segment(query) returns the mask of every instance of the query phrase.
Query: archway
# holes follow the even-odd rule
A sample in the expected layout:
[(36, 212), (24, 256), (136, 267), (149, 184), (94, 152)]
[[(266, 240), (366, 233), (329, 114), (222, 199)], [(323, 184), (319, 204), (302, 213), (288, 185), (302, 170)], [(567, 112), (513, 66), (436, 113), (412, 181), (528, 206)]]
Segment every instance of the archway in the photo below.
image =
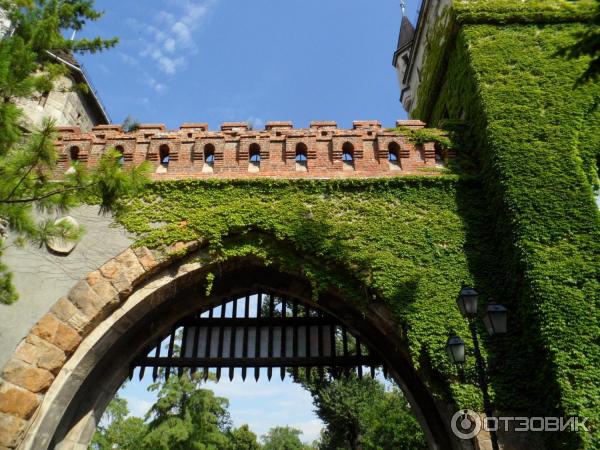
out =
[[(165, 252), (151, 251), (145, 248), (128, 250), (106, 264), (77, 285), (69, 295), (69, 301), (81, 308), (84, 302), (95, 304), (81, 309), (80, 317), (60, 313), (65, 307), (63, 298), (41, 322), (52, 320), (67, 321), (67, 325), (77, 326), (84, 338), (53, 380), (25, 433), (19, 449), (61, 449), (86, 448), (106, 407), (129, 373), (134, 358), (142, 351), (151, 347), (158, 337), (166, 335), (177, 321), (200, 309), (215, 306), (225, 298), (234, 298), (255, 290), (267, 290), (278, 295), (291, 296), (325, 311), (345, 325), (370, 348), (377, 349), (392, 378), (401, 386), (419, 421), (432, 448), (459, 448), (459, 444), (451, 438), (448, 429), (445, 406), (434, 401), (425, 383), (414, 369), (402, 342), (399, 329), (386, 305), (374, 301), (364, 307), (350, 302), (333, 285), (316, 292), (307, 279), (291, 270), (267, 264), (256, 256), (240, 256), (221, 261), (216, 260), (193, 244), (178, 244)], [(39, 335), (39, 323), (31, 333)]]

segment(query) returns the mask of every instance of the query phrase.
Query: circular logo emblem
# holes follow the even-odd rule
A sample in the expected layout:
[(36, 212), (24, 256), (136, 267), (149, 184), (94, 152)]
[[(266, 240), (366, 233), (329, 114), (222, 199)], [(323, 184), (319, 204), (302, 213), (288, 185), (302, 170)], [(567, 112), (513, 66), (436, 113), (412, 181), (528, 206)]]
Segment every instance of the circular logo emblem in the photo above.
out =
[(466, 409), (458, 411), (454, 414), (451, 420), (451, 427), (454, 434), (459, 438), (464, 440), (474, 438), (481, 430), (482, 425), (481, 420), (478, 414), (471, 410)]

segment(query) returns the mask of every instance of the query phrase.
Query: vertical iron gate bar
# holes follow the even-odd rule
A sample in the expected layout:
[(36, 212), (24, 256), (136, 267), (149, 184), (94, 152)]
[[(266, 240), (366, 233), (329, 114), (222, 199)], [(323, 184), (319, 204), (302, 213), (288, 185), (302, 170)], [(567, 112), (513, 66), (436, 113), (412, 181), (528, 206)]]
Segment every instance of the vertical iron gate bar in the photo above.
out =
[[(273, 326), (271, 323), (268, 327), (268, 357), (271, 359), (273, 356), (273, 337), (274, 331)], [(274, 302), (274, 297), (273, 293), (269, 293), (269, 318), (272, 319), (274, 318), (275, 307)], [(267, 369), (267, 376), (269, 381), (271, 380), (272, 376), (273, 369), (270, 365)]]
[[(218, 329), (219, 339), (218, 343), (217, 358), (223, 358), (224, 332), (224, 326), (221, 324)], [(226, 305), (228, 300), (224, 299), (221, 305), (221, 319), (225, 319)], [(218, 383), (221, 377), (222, 368), (217, 366), (216, 377)]]
[[(156, 348), (155, 355), (156, 358), (160, 357), (160, 349), (162, 341), (159, 335)], [(152, 375), (153, 379), (153, 382), (155, 382), (158, 374), (158, 366), (154, 366), (153, 369)]]
[[(167, 353), (168, 358), (172, 358), (176, 331), (176, 329), (174, 325), (171, 329), (171, 331), (168, 348), (168, 355)], [(171, 374), (171, 368), (166, 368), (165, 377), (165, 379), (167, 382)]]
[[(185, 356), (187, 345), (188, 327), (184, 327), (183, 329), (182, 338), (182, 342), (180, 348), (180, 354)], [(178, 372), (178, 376), (181, 377), (183, 373), (183, 369), (184, 368), (180, 367), (177, 372)]]
[[(248, 357), (248, 327), (246, 324), (244, 327), (243, 343), (243, 347), (242, 354), (244, 359)], [(248, 293), (245, 299), (245, 303), (244, 316), (246, 319), (250, 317), (249, 311), (250, 305), (250, 293)], [(242, 369), (242, 380), (245, 381), (247, 374), (247, 368), (244, 366)]]
[[(287, 316), (286, 309), (287, 308), (286, 303), (286, 298), (282, 296), (281, 298), (282, 310), (282, 317), (284, 320), (283, 324), (281, 328), (281, 346), (280, 357), (285, 358), (287, 355), (286, 336), (287, 338), (287, 327), (285, 324), (285, 320)], [(280, 376), (282, 381), (284, 380), (285, 376), (286, 367), (282, 366), (280, 369)]]
[[(236, 327), (232, 325), (230, 333), (230, 345), (229, 358), (236, 358), (235, 350), (236, 352)], [(237, 319), (237, 307), (238, 299), (234, 299), (233, 302), (232, 317)], [(234, 367), (230, 365), (229, 370), (229, 380), (232, 381), (234, 376)]]
[(330, 326), (330, 342), (331, 364), (331, 374), (332, 378), (336, 379), (336, 336), (337, 326), (334, 324)]
[[(318, 347), (317, 345), (318, 351), (318, 357), (322, 357), (324, 355), (323, 340), (323, 325), (319, 324), (318, 327)], [(321, 382), (323, 381), (324, 377), (324, 367), (320, 366), (318, 369), (319, 378)], [(318, 317), (321, 318), (323, 317), (321, 310), (318, 310)]]
[[(200, 328), (201, 327), (197, 326), (194, 329), (193, 338), (192, 355), (195, 359), (196, 358), (198, 357), (198, 353)], [(193, 367), (191, 373), (193, 376), (196, 372), (198, 367)], [(198, 319), (200, 317), (200, 313), (197, 313), (193, 316)]]
[[(348, 356), (348, 339), (346, 326), (342, 325), (342, 335), (343, 351), (343, 355), (344, 357)], [(345, 366), (344, 370), (343, 368), (344, 376), (348, 377), (349, 375), (348, 370)]]
[[(292, 353), (294, 358), (297, 358), (298, 354), (298, 330), (297, 326), (294, 321), (293, 329), (292, 344), (293, 344)], [(292, 305), (292, 316), (295, 320), (298, 316), (298, 303), (294, 298)], [(298, 368), (294, 366), (292, 370), (294, 378), (297, 379), (298, 377)]]
[[(361, 343), (359, 337), (355, 337), (356, 349), (356, 355), (360, 357), (361, 355), (362, 357), (361, 347)], [(361, 364), (359, 364), (357, 368), (358, 372), (358, 376), (362, 381), (363, 375), (363, 368)]]
[[(305, 354), (306, 358), (311, 356), (310, 346), (311, 348), (310, 341), (310, 326), (308, 325), (304, 328), (306, 328), (305, 337)], [(311, 379), (311, 367), (307, 367), (305, 368), (306, 372), (306, 377), (309, 382)], [(310, 307), (307, 305), (305, 305), (305, 317), (310, 317)]]
[[(260, 350), (261, 344), (260, 346), (261, 334), (261, 330), (260, 325), (256, 327), (255, 352), (255, 358), (260, 357)], [(261, 318), (262, 300), (262, 292), (259, 292), (257, 296), (257, 318)], [(258, 381), (260, 374), (260, 368), (256, 367), (254, 369), (254, 376), (256, 381)]]
[[(206, 343), (205, 350), (205, 358), (207, 361), (211, 358), (212, 336), (212, 326), (206, 327), (207, 331)], [(205, 365), (204, 370), (204, 380), (207, 381), (209, 374), (209, 369), (208, 365)], [(213, 318), (213, 314), (214, 308), (211, 307), (209, 310), (209, 319)]]

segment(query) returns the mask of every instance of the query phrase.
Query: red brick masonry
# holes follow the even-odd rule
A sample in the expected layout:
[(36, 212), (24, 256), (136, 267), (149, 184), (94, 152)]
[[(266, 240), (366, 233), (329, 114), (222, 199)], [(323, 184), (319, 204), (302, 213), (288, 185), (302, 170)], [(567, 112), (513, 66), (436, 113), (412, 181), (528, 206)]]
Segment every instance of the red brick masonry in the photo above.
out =
[[(384, 131), (379, 121), (354, 121), (352, 130), (338, 129), (336, 122), (312, 122), (309, 129), (295, 129), (291, 122), (268, 122), (264, 130), (251, 130), (246, 123), (224, 123), (219, 131), (209, 131), (207, 123), (185, 124), (175, 131), (167, 131), (162, 124), (143, 124), (136, 131), (127, 133), (117, 125), (103, 125), (83, 134), (78, 127), (60, 127), (58, 142), (60, 156), (58, 176), (68, 169), (74, 160), (93, 167), (108, 148), (115, 147), (123, 154), (124, 167), (147, 160), (153, 165), (153, 179), (273, 177), (278, 178), (298, 178), (377, 177), (421, 173), (436, 174), (435, 168), (454, 155), (444, 153), (432, 142), (421, 145), (411, 144), (406, 137), (393, 131)], [(397, 121), (396, 125), (415, 129), (422, 128), (426, 125), (418, 120)], [(160, 164), (168, 155), (168, 164)]]

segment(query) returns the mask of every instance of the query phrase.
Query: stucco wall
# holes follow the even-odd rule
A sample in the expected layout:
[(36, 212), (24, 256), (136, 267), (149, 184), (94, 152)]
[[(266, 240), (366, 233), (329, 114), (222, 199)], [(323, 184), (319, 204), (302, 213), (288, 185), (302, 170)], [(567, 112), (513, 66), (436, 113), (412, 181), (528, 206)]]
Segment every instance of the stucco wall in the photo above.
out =
[(29, 332), (31, 328), (48, 310), (53, 304), (84, 276), (127, 248), (133, 240), (122, 228), (111, 227), (112, 217), (98, 216), (98, 208), (88, 206), (75, 209), (70, 213), (86, 230), (82, 240), (69, 256), (57, 256), (50, 253), (44, 248), (39, 248), (29, 245), (21, 249), (9, 245), (3, 256), (3, 261), (14, 273), (14, 283), (20, 296), (19, 300), (11, 305), (0, 305), (0, 367), (4, 366), (17, 345)]

